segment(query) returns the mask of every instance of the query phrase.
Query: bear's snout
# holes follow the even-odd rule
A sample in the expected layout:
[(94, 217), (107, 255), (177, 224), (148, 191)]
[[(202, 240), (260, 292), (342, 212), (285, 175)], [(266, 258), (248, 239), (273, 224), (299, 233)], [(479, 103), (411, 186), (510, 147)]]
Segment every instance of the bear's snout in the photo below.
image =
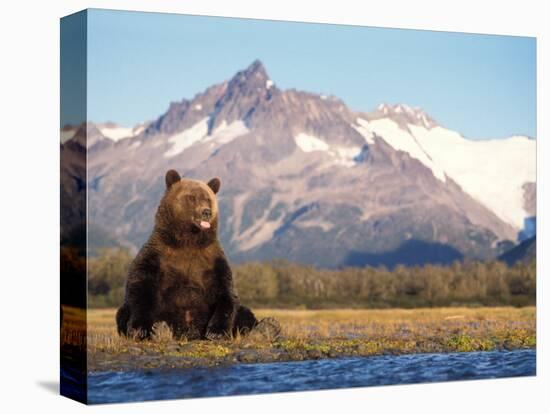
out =
[(212, 211), (210, 208), (206, 208), (202, 210), (201, 214), (201, 218), (204, 220), (209, 220), (212, 216)]

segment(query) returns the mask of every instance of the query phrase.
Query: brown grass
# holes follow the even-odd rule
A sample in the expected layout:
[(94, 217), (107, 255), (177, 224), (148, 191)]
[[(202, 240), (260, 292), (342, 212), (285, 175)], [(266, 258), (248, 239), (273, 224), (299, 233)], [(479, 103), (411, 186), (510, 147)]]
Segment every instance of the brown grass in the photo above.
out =
[(384, 337), (408, 333), (427, 336), (443, 332), (461, 332), (471, 334), (483, 335), (503, 330), (510, 331), (516, 330), (520, 325), (534, 329), (535, 317), (535, 307), (522, 308), (497, 307), (495, 308), (436, 308), (372, 310), (343, 309), (329, 310), (260, 310), (256, 312), (259, 317), (272, 316), (280, 321), (286, 336), (306, 338), (317, 337), (323, 338), (346, 337)]
[[(133, 339), (120, 337), (116, 332), (113, 309), (96, 309), (88, 311), (87, 330), (88, 369), (125, 369), (167, 367), (184, 367), (200, 365), (215, 365), (223, 363), (295, 360), (358, 355), (362, 356), (419, 352), (455, 352), (526, 348), (534, 347), (536, 343), (535, 307), (518, 308), (499, 307), (495, 308), (446, 308), (367, 310), (346, 309), (326, 310), (295, 310), (263, 309), (255, 311), (259, 318), (270, 316), (280, 321), (282, 328), (281, 338), (269, 340), (259, 335), (231, 338), (219, 342), (174, 340), (167, 326), (162, 324), (156, 326), (154, 338), (150, 341), (140, 342)], [(62, 340), (74, 345), (84, 334), (82, 320), (84, 313), (67, 309), (62, 332)]]

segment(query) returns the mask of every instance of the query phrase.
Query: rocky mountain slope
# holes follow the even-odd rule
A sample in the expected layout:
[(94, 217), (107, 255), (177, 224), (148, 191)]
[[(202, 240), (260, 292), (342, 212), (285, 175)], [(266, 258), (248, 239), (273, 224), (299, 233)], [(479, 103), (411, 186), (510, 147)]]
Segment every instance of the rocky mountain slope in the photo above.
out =
[(103, 126), (88, 125), (90, 240), (103, 240), (106, 234), (118, 243), (136, 249), (145, 241), (151, 230), (155, 210), (164, 189), (164, 172), (173, 167), (186, 176), (206, 180), (214, 176), (222, 178), (220, 237), (230, 258), (237, 261), (280, 258), (322, 266), (419, 264), (429, 262), (447, 263), (463, 257), (482, 258), (497, 257), (500, 240), (516, 240), (525, 220), (535, 214), (532, 204), (534, 188), (535, 141), (523, 136), (495, 141), (472, 141), (442, 127), (425, 112), (402, 105), (382, 105), (370, 113), (354, 112), (337, 98), (294, 90), (280, 90), (257, 60), (229, 80), (213, 86), (192, 98), (172, 103), (163, 115), (124, 138), (110, 139)]

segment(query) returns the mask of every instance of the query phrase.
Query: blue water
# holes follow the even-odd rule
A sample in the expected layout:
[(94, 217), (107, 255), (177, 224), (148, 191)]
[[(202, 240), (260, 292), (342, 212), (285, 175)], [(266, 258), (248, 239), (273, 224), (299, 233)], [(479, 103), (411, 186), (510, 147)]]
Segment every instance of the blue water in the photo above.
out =
[(441, 354), (426, 354), (316, 360), (299, 362), (286, 362), (258, 364), (239, 364), (218, 368), (197, 368), (182, 370), (159, 370), (124, 372), (106, 372), (89, 374), (89, 403), (103, 403), (249, 394), (387, 385), (524, 376), (536, 375), (536, 350), (506, 351)]

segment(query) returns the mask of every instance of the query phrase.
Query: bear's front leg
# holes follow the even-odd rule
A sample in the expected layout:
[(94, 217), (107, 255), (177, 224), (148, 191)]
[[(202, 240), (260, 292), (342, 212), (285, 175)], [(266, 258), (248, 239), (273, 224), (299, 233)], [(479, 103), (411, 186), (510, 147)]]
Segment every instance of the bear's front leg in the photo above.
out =
[(224, 255), (215, 259), (214, 268), (214, 273), (218, 286), (214, 311), (207, 326), (205, 336), (209, 339), (218, 339), (226, 335), (230, 335), (233, 328), (236, 313), (238, 305), (238, 301), (233, 289), (233, 281), (231, 269)]
[(128, 323), (130, 319), (131, 315), (130, 313), (130, 309), (127, 303), (124, 303), (118, 310), (116, 314), (116, 318), (117, 330), (119, 335), (123, 335), (128, 336)]
[(132, 314), (128, 322), (128, 328), (127, 335), (136, 339), (140, 340), (144, 340), (152, 338), (153, 328), (153, 321), (148, 317), (144, 315), (136, 315)]
[(128, 281), (127, 286), (127, 296), (125, 305), (129, 314), (129, 318), (127, 324), (127, 335), (135, 338), (139, 340), (150, 339), (153, 332), (153, 325), (155, 321), (153, 316), (155, 313), (155, 302), (152, 291), (154, 292), (152, 279), (143, 274), (135, 273), (134, 278)]
[(228, 335), (232, 332), (237, 308), (238, 305), (233, 297), (227, 296), (220, 299), (217, 304), (213, 314), (207, 326), (205, 337), (212, 340), (220, 339)]

